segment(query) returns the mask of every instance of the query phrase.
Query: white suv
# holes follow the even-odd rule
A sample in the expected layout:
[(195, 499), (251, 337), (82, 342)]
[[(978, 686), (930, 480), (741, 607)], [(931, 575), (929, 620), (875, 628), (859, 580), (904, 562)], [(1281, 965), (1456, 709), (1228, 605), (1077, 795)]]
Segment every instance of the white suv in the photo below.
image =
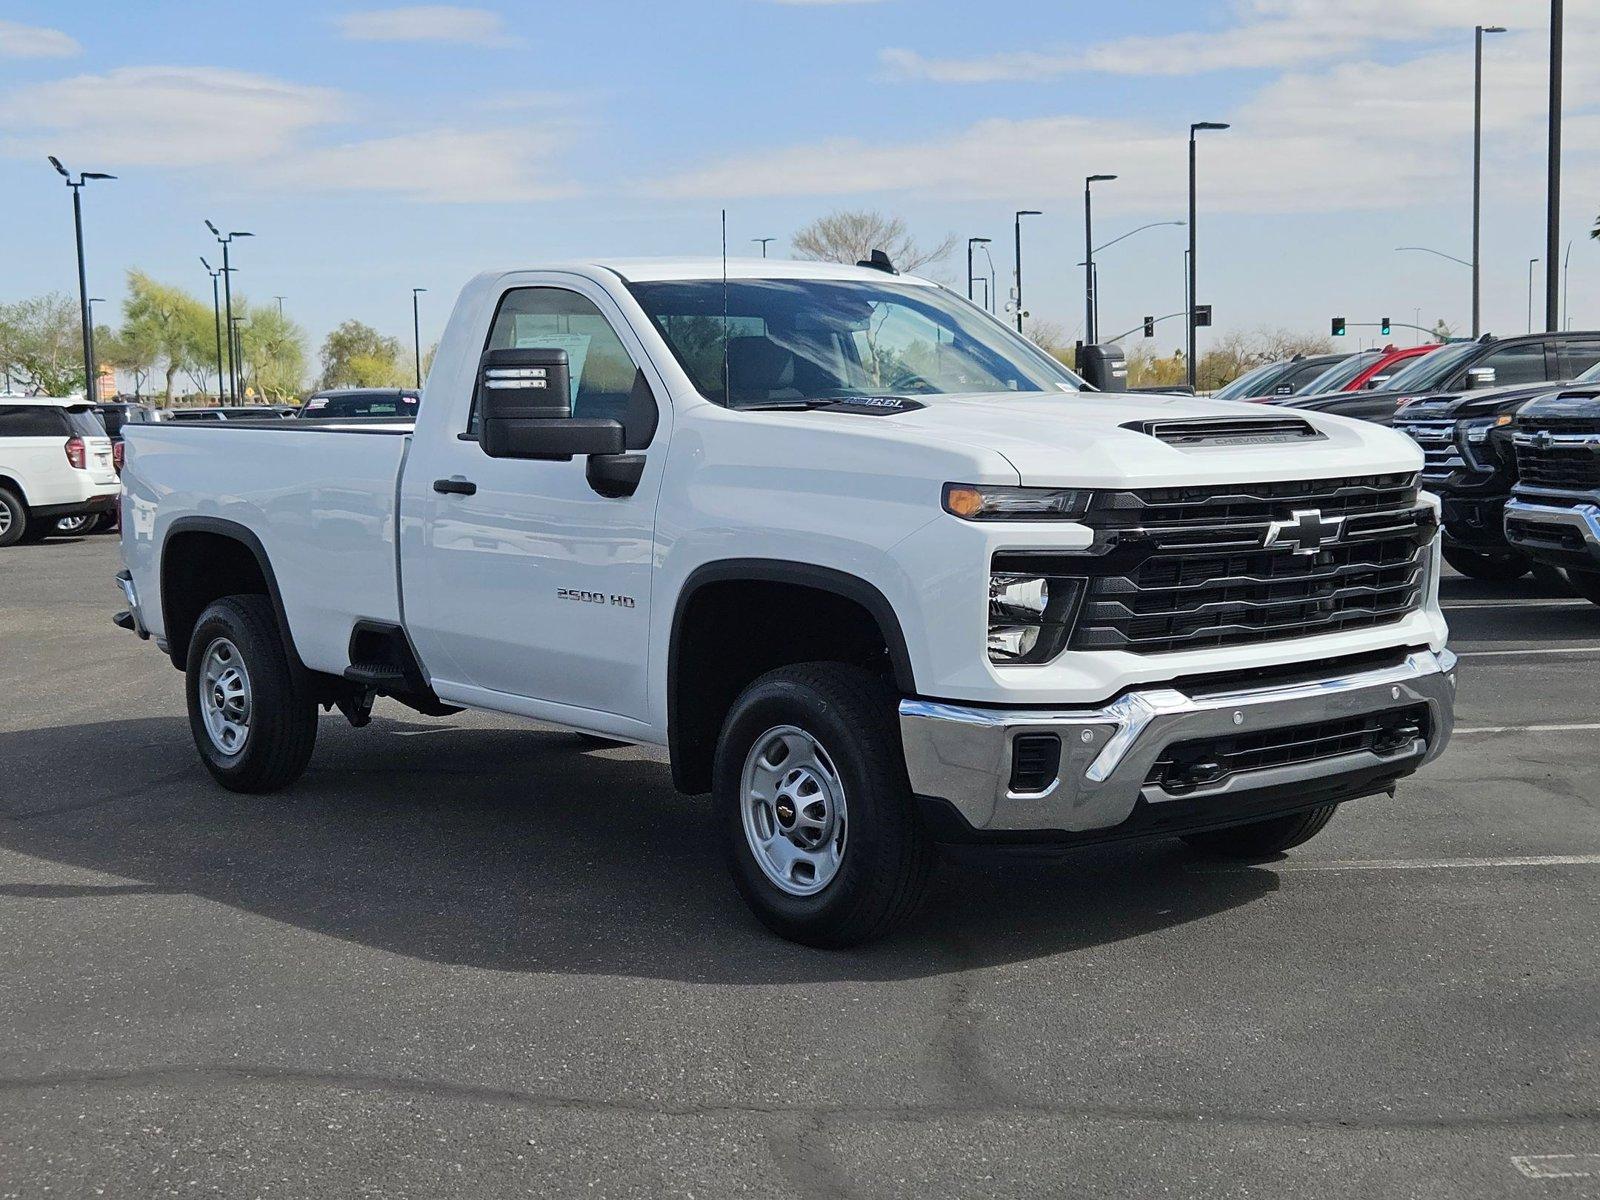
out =
[(25, 540), (38, 540), (55, 531), (59, 518), (108, 512), (116, 506), (119, 487), (111, 441), (90, 405), (79, 400), (0, 395), (0, 548)]

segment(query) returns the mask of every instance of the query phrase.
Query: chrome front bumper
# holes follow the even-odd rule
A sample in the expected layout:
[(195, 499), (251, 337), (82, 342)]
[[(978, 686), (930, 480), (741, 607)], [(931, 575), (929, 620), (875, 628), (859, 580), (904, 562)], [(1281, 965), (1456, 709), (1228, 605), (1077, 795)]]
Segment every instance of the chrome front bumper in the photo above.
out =
[[(1514, 498), (1505, 505), (1506, 535), (1510, 543), (1536, 553), (1541, 550), (1553, 550), (1568, 556), (1576, 556), (1580, 562), (1585, 550), (1589, 557), (1600, 562), (1600, 505), (1588, 503), (1565, 506), (1537, 504)], [(1538, 536), (1537, 526), (1555, 526), (1576, 531), (1582, 540), (1583, 550), (1554, 546)], [(1513, 522), (1520, 519), (1535, 527), (1531, 533), (1514, 528)]]
[[(1102, 707), (1085, 710), (992, 709), (912, 699), (900, 702), (899, 717), (909, 779), (916, 794), (949, 802), (975, 831), (1086, 831), (1107, 829), (1127, 821), (1141, 799), (1148, 803), (1218, 800), (1261, 789), (1331, 781), (1389, 767), (1402, 774), (1441, 754), (1453, 728), (1456, 655), (1423, 650), (1410, 653), (1403, 663), (1348, 675), (1235, 691), (1184, 692), (1170, 686), (1135, 690)], [(1425, 704), (1429, 715), (1427, 739), (1389, 755), (1363, 750), (1305, 763), (1239, 772), (1217, 783), (1176, 795), (1146, 780), (1165, 748), (1176, 744), (1413, 708)], [(1014, 738), (1028, 733), (1055, 733), (1061, 740), (1060, 766), (1055, 782), (1039, 792), (1013, 792), (1009, 788)]]

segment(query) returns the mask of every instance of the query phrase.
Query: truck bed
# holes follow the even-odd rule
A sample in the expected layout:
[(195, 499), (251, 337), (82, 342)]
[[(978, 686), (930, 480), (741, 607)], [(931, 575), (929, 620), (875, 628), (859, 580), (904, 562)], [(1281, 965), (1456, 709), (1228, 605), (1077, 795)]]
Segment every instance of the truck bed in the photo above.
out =
[(127, 564), (143, 601), (147, 628), (158, 638), (165, 636), (157, 552), (170, 533), (200, 533), (226, 525), (247, 530), (272, 564), (279, 593), (300, 658), (309, 668), (339, 674), (348, 663), (348, 641), (353, 620), (400, 621), (396, 547), (396, 487), (410, 440), (410, 425), (391, 421), (296, 423), (279, 421), (217, 424), (131, 424), (126, 427), (126, 463), (122, 479)]

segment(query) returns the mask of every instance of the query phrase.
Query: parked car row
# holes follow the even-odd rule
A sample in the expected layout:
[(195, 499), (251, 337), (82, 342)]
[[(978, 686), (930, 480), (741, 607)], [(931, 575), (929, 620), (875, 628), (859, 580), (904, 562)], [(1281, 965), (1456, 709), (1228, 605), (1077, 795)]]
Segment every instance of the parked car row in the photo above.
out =
[(92, 406), (80, 400), (36, 397), (4, 396), (0, 398), (0, 547), (40, 539), (55, 531), (61, 519), (79, 519), (85, 524), (115, 509), (119, 488), (114, 445)]

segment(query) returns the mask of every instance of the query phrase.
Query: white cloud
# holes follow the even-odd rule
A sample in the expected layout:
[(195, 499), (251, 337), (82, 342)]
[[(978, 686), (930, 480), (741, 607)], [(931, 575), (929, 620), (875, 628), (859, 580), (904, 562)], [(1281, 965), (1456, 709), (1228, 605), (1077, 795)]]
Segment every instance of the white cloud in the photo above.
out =
[(31, 26), (0, 19), (0, 58), (34, 58), (69, 57), (81, 53), (81, 47), (77, 41), (64, 32), (44, 27)]
[(46, 139), (54, 152), (126, 165), (173, 166), (251, 162), (288, 150), (305, 130), (334, 120), (341, 109), (338, 94), (330, 89), (294, 84), (247, 72), (209, 67), (124, 67), (99, 75), (86, 75), (20, 88), (0, 103), (0, 120), (12, 130), (8, 145), (13, 150), (42, 148)]
[(515, 130), (474, 130), (442, 129), (355, 141), (307, 150), (277, 165), (271, 172), (273, 185), (325, 191), (363, 191), (388, 193), (417, 201), (443, 203), (476, 203), (550, 200), (575, 195), (577, 189), (557, 173), (551, 164), (568, 139), (564, 135)]
[(1469, 37), (1474, 23), (1499, 23), (1528, 29), (1545, 21), (1543, 0), (1348, 0), (1335, 6), (1322, 0), (1234, 0), (1232, 23), (1218, 29), (1138, 36), (1056, 50), (1006, 52), (966, 58), (933, 58), (908, 49), (890, 47), (879, 55), (888, 78), (961, 84), (1046, 79), (1082, 71), (1137, 76), (1178, 76), (1229, 70), (1273, 70), (1333, 61), (1378, 43)]
[(512, 41), (499, 14), (485, 9), (443, 5), (420, 5), (350, 13), (336, 19), (343, 37), (355, 41), (453, 43), (486, 46), (506, 45)]

